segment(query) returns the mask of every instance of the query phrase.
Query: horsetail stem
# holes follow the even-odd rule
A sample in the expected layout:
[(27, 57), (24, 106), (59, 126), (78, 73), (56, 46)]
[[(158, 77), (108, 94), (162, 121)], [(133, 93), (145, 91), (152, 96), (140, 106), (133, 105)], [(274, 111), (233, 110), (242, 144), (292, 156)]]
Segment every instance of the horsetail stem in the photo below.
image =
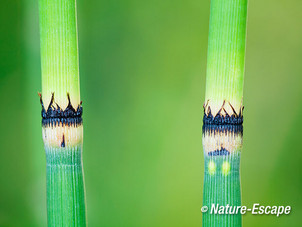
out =
[(40, 20), (40, 36), (41, 54), (42, 76), (42, 95), (44, 103), (49, 104), (53, 92), (55, 95), (55, 99), (59, 106), (65, 107), (69, 104), (66, 96), (69, 92), (71, 100), (71, 104), (76, 107), (80, 102), (79, 70), (78, 57), (77, 19), (76, 16), (76, 0), (39, 0)]
[(242, 148), (243, 120), (243, 85), (245, 54), (246, 32), (247, 4), (247, 0), (211, 0), (209, 38), (207, 64), (206, 89), (203, 124), (203, 143), (205, 162), (204, 192), (203, 205), (208, 207), (209, 211), (203, 214), (203, 226), (237, 227), (242, 225), (241, 218), (241, 214), (215, 214), (211, 213), (212, 205), (224, 206), (228, 205), (232, 207), (231, 212), (232, 213), (234, 206), (241, 206), (240, 172), (239, 174), (240, 160), (240, 156)]
[(40, 93), (40, 100), (42, 107), (42, 131), (47, 163), (47, 202), (48, 226), (86, 226), (86, 210), (82, 158), (83, 129), (82, 120), (82, 106), (80, 100), (77, 29), (76, 10), (76, 0), (39, 0), (40, 28), (41, 57), (42, 77), (42, 96)]

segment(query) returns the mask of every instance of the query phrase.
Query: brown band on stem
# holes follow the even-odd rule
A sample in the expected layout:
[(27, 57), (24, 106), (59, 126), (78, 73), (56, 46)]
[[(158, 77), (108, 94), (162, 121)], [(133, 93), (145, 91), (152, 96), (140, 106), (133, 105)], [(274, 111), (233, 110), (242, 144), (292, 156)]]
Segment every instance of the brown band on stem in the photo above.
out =
[(242, 125), (240, 126), (237, 125), (233, 126), (228, 125), (226, 126), (212, 126), (205, 129), (203, 129), (203, 133), (202, 137), (203, 143), (204, 153), (209, 156), (226, 156), (230, 155), (235, 154), (241, 151), (242, 145), (242, 140), (243, 136)]

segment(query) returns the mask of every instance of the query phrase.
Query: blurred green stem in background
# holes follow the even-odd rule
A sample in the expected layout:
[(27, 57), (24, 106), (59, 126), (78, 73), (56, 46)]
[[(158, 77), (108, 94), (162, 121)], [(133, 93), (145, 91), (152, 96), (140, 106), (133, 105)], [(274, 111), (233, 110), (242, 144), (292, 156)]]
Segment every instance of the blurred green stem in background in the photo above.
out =
[(83, 128), (82, 123), (82, 108), (80, 100), (78, 50), (77, 29), (76, 0), (39, 0), (40, 22), (41, 59), (42, 71), (42, 93), (41, 97), (42, 111), (42, 130), (47, 162), (47, 200), (48, 226), (86, 226), (86, 209), (82, 157)]
[[(204, 193), (203, 206), (208, 206), (208, 212), (203, 213), (203, 227), (215, 226), (224, 227), (239, 227), (242, 225), (241, 214), (234, 212), (237, 206), (241, 206), (240, 171), (239, 173), (240, 161), (240, 156), (242, 148), (243, 118), (243, 86), (245, 55), (246, 31), (247, 7), (247, 0), (212, 0), (210, 11), (210, 22), (208, 48), (207, 70), (206, 83), (206, 93), (204, 109), (203, 130), (203, 143), (205, 162)], [(232, 206), (228, 213), (224, 212), (216, 214), (212, 213), (212, 206)]]

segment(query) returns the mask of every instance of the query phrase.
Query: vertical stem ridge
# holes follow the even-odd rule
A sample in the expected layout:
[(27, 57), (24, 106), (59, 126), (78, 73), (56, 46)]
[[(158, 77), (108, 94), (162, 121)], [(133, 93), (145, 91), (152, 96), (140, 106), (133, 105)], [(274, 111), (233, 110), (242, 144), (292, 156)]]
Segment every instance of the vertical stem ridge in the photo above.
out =
[(55, 93), (56, 97), (56, 102), (63, 108), (67, 107), (66, 92), (70, 93), (72, 106), (77, 106), (80, 102), (79, 75), (78, 52), (77, 24), (76, 15), (76, 0), (39, 0), (40, 6), (40, 30), (42, 77), (42, 91), (43, 101), (47, 106), (50, 102), (51, 93)]
[(42, 95), (40, 95), (40, 101), (42, 105), (42, 129), (47, 165), (47, 196), (48, 226), (77, 226), (79, 227), (86, 226), (86, 217), (85, 194), (82, 158), (83, 129), (82, 122), (82, 108), (80, 100), (78, 49), (76, 6), (76, 0), (39, 0), (40, 28), (41, 61), (42, 73)]
[(61, 148), (45, 147), (47, 164), (47, 190), (48, 224), (50, 226), (86, 226), (85, 196), (85, 192), (83, 180), (82, 157), (82, 147), (80, 145), (65, 149)]
[[(246, 31), (247, 5), (247, 0), (211, 0), (210, 24), (209, 35), (207, 65), (206, 88), (203, 125), (203, 147), (205, 160), (204, 189), (203, 205), (208, 207), (208, 212), (202, 214), (203, 227), (239, 227), (242, 225), (241, 214), (233, 214), (233, 209), (241, 205), (240, 173), (239, 171), (242, 146), (243, 122), (243, 86), (245, 55)], [(229, 205), (231, 208), (231, 214), (225, 214), (225, 208), (224, 212), (216, 214), (211, 213), (212, 206), (225, 206)]]
[[(239, 171), (240, 159), (240, 154), (234, 154), (229, 156), (209, 157), (205, 158), (205, 167), (210, 165), (215, 162), (216, 168), (215, 174), (206, 168), (204, 180), (204, 200), (203, 205), (205, 205), (209, 208), (208, 212), (203, 214), (203, 226), (217, 226), (221, 227), (240, 226), (241, 224), (241, 214), (210, 214), (213, 203), (215, 205), (224, 206), (228, 205), (231, 207), (230, 211), (233, 212), (234, 206), (240, 206), (241, 202), (240, 177)], [(231, 166), (229, 171), (224, 170), (226, 162)]]
[(207, 67), (206, 88), (206, 93), (205, 100), (211, 100), (212, 104), (212, 110), (214, 115), (216, 114), (221, 106), (223, 101), (226, 100), (230, 102), (236, 110), (239, 110), (242, 103), (243, 91), (244, 66), (245, 58), (246, 23), (247, 11), (247, 0), (211, 0), (211, 6), (208, 47)]

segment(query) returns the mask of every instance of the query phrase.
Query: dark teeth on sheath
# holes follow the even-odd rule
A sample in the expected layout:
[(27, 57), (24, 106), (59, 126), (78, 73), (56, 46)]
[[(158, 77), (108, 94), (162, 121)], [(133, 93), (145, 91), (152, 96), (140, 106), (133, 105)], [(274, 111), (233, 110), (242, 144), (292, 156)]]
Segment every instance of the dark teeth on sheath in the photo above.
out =
[(82, 124), (82, 112), (83, 114), (82, 101), (75, 110), (71, 103), (69, 94), (67, 93), (68, 104), (64, 111), (54, 100), (54, 93), (52, 93), (52, 95), (50, 103), (46, 111), (43, 103), (41, 94), (39, 93), (40, 98), (40, 102), (42, 107), (41, 116), (42, 114), (42, 125), (45, 126), (57, 126), (61, 125), (76, 126)]
[[(215, 116), (214, 117), (211, 111), (211, 107), (208, 105), (209, 101), (209, 99), (206, 104), (203, 105), (204, 109), (204, 113), (203, 122), (204, 124), (215, 125), (241, 125), (243, 122), (243, 117), (242, 112), (244, 107), (240, 108), (239, 114), (237, 114), (234, 108), (231, 103), (227, 102), (230, 107), (232, 111), (231, 113), (228, 113), (225, 108), (226, 102), (224, 99), (222, 106), (221, 107)], [(223, 116), (222, 112), (226, 113)]]
[[(207, 101), (207, 103), (203, 106), (204, 108), (203, 125), (202, 131), (203, 129), (203, 133), (208, 132), (212, 133), (221, 132), (227, 132), (238, 133), (242, 134), (243, 130), (243, 114), (242, 116), (243, 106), (240, 110), (238, 115), (232, 105), (228, 102), (228, 103), (231, 108), (232, 113), (228, 113), (225, 108), (226, 102), (227, 101), (224, 101), (220, 109), (214, 117), (212, 113), (210, 106), (208, 106), (209, 101)], [(224, 112), (224, 114), (221, 113)]]

